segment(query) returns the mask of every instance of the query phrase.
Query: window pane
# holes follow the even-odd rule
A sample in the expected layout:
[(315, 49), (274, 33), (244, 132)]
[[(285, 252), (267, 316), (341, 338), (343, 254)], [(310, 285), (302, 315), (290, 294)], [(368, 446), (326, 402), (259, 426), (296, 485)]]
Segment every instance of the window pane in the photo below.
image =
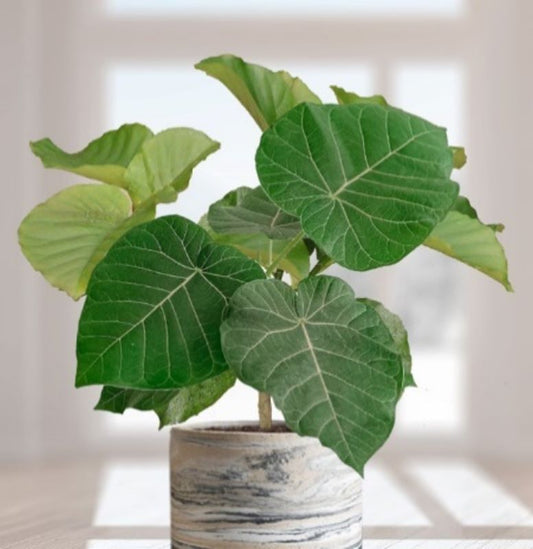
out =
[(464, 0), (333, 0), (326, 1), (322, 0), (270, 0), (266, 2), (252, 2), (248, 0), (230, 0), (223, 2), (215, 0), (107, 0), (106, 6), (108, 13), (115, 15), (133, 15), (137, 16), (152, 15), (189, 15), (210, 17), (225, 16), (245, 17), (262, 15), (307, 17), (312, 16), (368, 16), (419, 15), (460, 16), (464, 10)]

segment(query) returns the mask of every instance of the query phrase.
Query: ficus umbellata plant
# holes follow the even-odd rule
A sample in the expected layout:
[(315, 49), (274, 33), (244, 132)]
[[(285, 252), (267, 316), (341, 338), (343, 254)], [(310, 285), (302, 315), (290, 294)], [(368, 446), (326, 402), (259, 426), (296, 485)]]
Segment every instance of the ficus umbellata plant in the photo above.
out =
[(195, 66), (224, 84), (250, 113), (262, 132), (255, 159), (259, 185), (237, 188), (213, 204), (198, 223), (176, 214), (155, 219), (157, 204), (175, 201), (189, 184), (194, 167), (218, 149), (220, 144), (195, 129), (173, 128), (155, 135), (142, 124), (128, 124), (105, 134), (78, 153), (67, 154), (47, 138), (30, 145), (45, 167), (66, 170), (91, 181), (66, 188), (32, 210), (19, 227), (19, 242), (28, 260), (50, 283), (76, 299), (86, 296), (78, 329), (76, 386), (103, 385), (97, 408), (121, 413), (127, 408), (156, 411), (162, 425), (182, 422), (216, 402), (239, 379), (259, 392), (261, 428), (271, 427), (271, 396), (293, 432), (317, 438), (362, 475), (365, 463), (387, 439), (393, 426), (396, 405), (406, 387), (414, 384), (407, 334), (400, 319), (376, 301), (360, 297), (344, 280), (321, 273), (334, 264), (360, 272), (396, 263), (422, 244), (478, 269), (510, 289), (505, 254), (496, 236), (503, 226), (483, 224), (451, 175), (467, 161), (463, 148), (449, 146), (445, 129), (388, 104), (382, 96), (363, 97), (332, 85), (337, 104), (325, 104), (299, 79), (226, 55), (203, 60)]

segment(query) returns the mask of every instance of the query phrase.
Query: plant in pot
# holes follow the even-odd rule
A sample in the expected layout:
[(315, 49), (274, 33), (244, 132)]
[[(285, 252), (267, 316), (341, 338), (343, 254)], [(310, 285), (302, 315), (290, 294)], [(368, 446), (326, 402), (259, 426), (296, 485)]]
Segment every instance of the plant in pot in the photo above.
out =
[[(342, 279), (322, 274), (333, 263), (359, 272), (396, 263), (422, 244), (482, 271), (510, 290), (505, 254), (495, 235), (503, 226), (483, 224), (450, 175), (465, 163), (464, 149), (448, 145), (445, 129), (391, 106), (381, 96), (363, 97), (332, 86), (338, 104), (324, 104), (302, 81), (284, 72), (273, 72), (228, 54), (201, 61), (196, 67), (221, 81), (247, 109), (262, 130), (255, 161), (260, 186), (238, 188), (211, 205), (199, 224), (178, 215), (155, 218), (156, 204), (173, 201), (187, 188), (194, 167), (220, 146), (200, 131), (176, 127), (155, 135), (142, 124), (125, 125), (104, 135), (76, 154), (67, 154), (46, 138), (31, 145), (46, 166), (65, 170), (101, 183), (82, 183), (63, 190), (30, 212), (19, 228), (19, 241), (28, 261), (52, 283), (75, 299), (86, 295), (78, 329), (76, 386), (103, 385), (97, 409), (121, 413), (127, 408), (156, 411), (162, 426), (183, 422), (217, 401), (238, 379), (259, 391), (259, 425), (174, 427), (171, 436), (172, 547), (231, 548), (244, 547), (361, 547), (361, 478), (366, 462), (382, 446), (393, 428), (396, 405), (406, 387), (414, 385), (407, 334), (400, 319), (375, 300), (361, 297)], [(285, 417), (285, 424), (271, 424), (271, 398)]]

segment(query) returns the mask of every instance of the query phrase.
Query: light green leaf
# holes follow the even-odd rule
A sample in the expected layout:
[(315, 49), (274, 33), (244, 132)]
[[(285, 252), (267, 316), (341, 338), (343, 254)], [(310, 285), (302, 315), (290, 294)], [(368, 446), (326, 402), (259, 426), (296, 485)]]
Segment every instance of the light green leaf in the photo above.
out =
[(140, 124), (126, 124), (115, 130), (107, 132), (99, 138), (93, 141), (80, 152), (70, 154), (57, 147), (50, 139), (46, 138), (30, 144), (33, 153), (41, 159), (45, 167), (61, 169), (92, 179), (119, 186), (125, 186), (124, 177), (125, 169), (146, 140), (153, 136), (152, 132), (146, 127)]
[(298, 218), (285, 213), (269, 199), (261, 187), (253, 189), (242, 187), (229, 193), (221, 200), (211, 206), (208, 213), (208, 221), (210, 226), (216, 233), (225, 234), (247, 234), (262, 233), (270, 239), (278, 240), (289, 239), (299, 233), (301, 229)]
[(158, 134), (143, 145), (140, 151), (133, 159), (126, 170), (125, 177), (127, 183), (126, 187), (136, 206), (147, 201), (160, 202), (172, 202), (177, 198), (177, 193), (185, 189), (188, 185), (192, 170), (196, 165), (220, 147), (219, 143), (209, 138), (205, 133), (189, 128), (172, 128)]
[(304, 104), (296, 107), (264, 133), (256, 157), (256, 167), (262, 185), (269, 197), (285, 211), (299, 217), (304, 231), (328, 255), (341, 265), (356, 270), (366, 270), (397, 262), (423, 242), (452, 206), (458, 193), (458, 185), (449, 179), (452, 168), (452, 154), (448, 147), (445, 130), (415, 116), (396, 109), (370, 104), (354, 104), (345, 106)]
[(116, 187), (98, 184), (82, 184), (73, 186), (61, 191), (32, 210), (21, 223), (18, 233), (20, 245), (24, 254), (33, 267), (40, 272), (54, 286), (65, 291), (76, 300), (83, 295), (92, 272), (94, 268), (105, 255), (115, 240), (132, 227), (152, 219), (155, 214), (154, 208), (143, 209), (133, 213), (131, 200), (125, 191)]
[(455, 169), (460, 169), (466, 164), (467, 160), (467, 156), (464, 147), (451, 147), (453, 155), (453, 165)]
[(392, 350), (400, 355), (403, 369), (403, 387), (412, 386), (416, 386), (412, 373), (412, 361), (407, 331), (400, 317), (390, 311), (379, 302), (365, 298), (359, 300), (368, 306), (374, 309), (388, 329), (392, 337), (393, 343)]
[(502, 284), (508, 291), (512, 291), (512, 286), (508, 277), (508, 265), (505, 252), (495, 233), (503, 230), (503, 224), (485, 225), (478, 219), (476, 210), (471, 206), (469, 201), (463, 197), (458, 197), (454, 207), (434, 229), (424, 243), (427, 246), (464, 263), (484, 273)]
[(308, 278), (300, 283), (297, 293), (281, 281), (273, 280), (251, 282), (238, 289), (231, 300), (229, 313), (221, 328), (223, 350), (229, 365), (243, 382), (272, 395), (277, 407), (281, 410), (289, 427), (301, 435), (315, 436), (326, 446), (334, 450), (343, 461), (362, 474), (365, 463), (387, 439), (394, 422), (395, 406), (401, 392), (403, 375), (400, 356), (391, 351), (391, 335), (375, 310), (355, 298), (351, 289), (346, 283), (333, 277), (318, 276)]
[(340, 87), (331, 85), (331, 88), (334, 93), (339, 104), (343, 105), (355, 103), (366, 104), (375, 104), (383, 106), (387, 106), (388, 104), (385, 98), (381, 95), (376, 95), (365, 97), (357, 94), (353, 92), (349, 92)]
[(236, 289), (245, 282), (265, 276), (259, 265), (231, 247), (215, 244), (205, 231), (194, 223), (179, 216), (166, 216), (132, 229), (112, 247), (105, 258), (94, 270), (87, 292), (87, 297), (80, 319), (77, 345), (78, 367), (75, 385), (101, 384), (124, 388), (147, 389), (169, 389), (192, 385), (219, 374), (227, 368), (220, 346), (219, 329), (228, 300)]
[(128, 407), (142, 411), (153, 411), (158, 415), (160, 422), (160, 428), (169, 425), (180, 423), (200, 413), (220, 399), (226, 391), (234, 385), (236, 377), (233, 371), (227, 370), (222, 373), (197, 384), (179, 389), (169, 390), (143, 390), (127, 389), (108, 386), (103, 387), (100, 399), (95, 409), (113, 412), (122, 414)]
[(296, 105), (302, 102), (320, 103), (320, 99), (299, 79), (284, 71), (274, 72), (261, 66), (248, 63), (238, 57), (231, 55), (224, 55), (205, 59), (195, 65), (196, 68), (217, 79), (228, 88), (247, 110), (262, 130), (266, 129), (284, 114)]

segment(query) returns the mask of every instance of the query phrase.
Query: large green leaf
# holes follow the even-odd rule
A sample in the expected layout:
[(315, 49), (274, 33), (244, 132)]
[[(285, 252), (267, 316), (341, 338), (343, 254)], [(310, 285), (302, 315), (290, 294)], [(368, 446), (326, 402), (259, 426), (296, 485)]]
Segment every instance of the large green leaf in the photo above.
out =
[(246, 62), (241, 58), (231, 55), (222, 55), (222, 56), (207, 58), (195, 65), (196, 68), (217, 79), (224, 84), (248, 111), (262, 130), (266, 129), (284, 114), (296, 105), (302, 102), (320, 103), (320, 99), (299, 79), (284, 71), (274, 72), (264, 67)]
[(143, 145), (139, 153), (133, 159), (125, 172), (126, 187), (136, 205), (149, 201), (162, 202), (173, 202), (176, 198), (178, 192), (184, 190), (188, 185), (192, 169), (210, 154), (219, 149), (220, 144), (201, 132), (190, 128), (172, 128), (158, 134)]
[(434, 229), (424, 243), (427, 246), (462, 262), (486, 274), (503, 285), (508, 291), (512, 291), (512, 286), (508, 277), (508, 264), (504, 249), (496, 236), (496, 232), (503, 230), (503, 226), (499, 224), (491, 225), (485, 225), (479, 219), (475, 210), (466, 198), (459, 197), (454, 207)]
[(220, 345), (219, 327), (229, 298), (238, 287), (249, 280), (265, 277), (260, 266), (233, 248), (215, 244), (205, 231), (194, 223), (179, 216), (167, 216), (155, 220), (131, 230), (115, 244), (93, 272), (87, 292), (87, 298), (80, 318), (77, 347), (78, 365), (76, 385), (100, 384), (139, 389), (170, 389), (194, 384), (219, 374), (227, 368)]
[(179, 389), (163, 390), (143, 390), (127, 389), (108, 386), (104, 387), (95, 409), (108, 411), (122, 414), (127, 408), (131, 408), (143, 411), (153, 411), (158, 415), (160, 422), (160, 428), (165, 426), (183, 422), (193, 416), (197, 415), (220, 399), (223, 394), (235, 384), (236, 376), (232, 370), (227, 370), (222, 373), (200, 383)]
[(350, 287), (342, 280), (326, 276), (309, 277), (301, 282), (296, 293), (281, 281), (273, 280), (251, 282), (237, 290), (230, 302), (229, 314), (221, 329), (224, 354), (230, 366), (244, 383), (272, 395), (277, 407), (281, 410), (289, 427), (301, 435), (315, 436), (326, 446), (334, 450), (342, 460), (362, 474), (365, 463), (386, 440), (393, 426), (396, 402), (401, 394), (403, 375), (400, 355), (391, 351), (392, 338), (387, 327), (372, 307), (356, 299)]
[(256, 165), (261, 184), (271, 199), (285, 211), (299, 217), (305, 233), (337, 263), (355, 270), (366, 270), (397, 262), (421, 243), (452, 206), (458, 193), (458, 185), (449, 179), (452, 168), (452, 153), (448, 147), (445, 130), (411, 114), (389, 107), (358, 103), (344, 106), (303, 104), (296, 107), (264, 133), (256, 157)]
[(97, 263), (103, 258), (114, 241), (133, 226), (148, 221), (155, 216), (155, 208), (142, 209), (133, 213), (131, 200), (125, 191), (117, 187), (99, 184), (82, 184), (73, 186), (61, 191), (33, 209), (22, 222), (18, 231), (20, 245), (24, 254), (33, 267), (40, 272), (54, 286), (65, 291), (76, 300), (83, 295), (92, 272)]
[(57, 147), (50, 139), (46, 138), (30, 143), (33, 153), (41, 159), (45, 167), (61, 169), (110, 184), (121, 186), (125, 186), (124, 177), (125, 169), (146, 140), (151, 138), (153, 134), (148, 128), (140, 124), (126, 124), (115, 130), (107, 132), (99, 138), (93, 141), (85, 148), (79, 152), (70, 154)]
[(270, 200), (261, 187), (253, 189), (246, 187), (241, 187), (229, 193), (221, 200), (211, 206), (208, 213), (208, 221), (210, 226), (215, 232), (223, 234), (247, 234), (262, 233), (270, 239), (289, 239), (297, 235), (301, 229), (300, 224), (297, 218), (284, 212)]

